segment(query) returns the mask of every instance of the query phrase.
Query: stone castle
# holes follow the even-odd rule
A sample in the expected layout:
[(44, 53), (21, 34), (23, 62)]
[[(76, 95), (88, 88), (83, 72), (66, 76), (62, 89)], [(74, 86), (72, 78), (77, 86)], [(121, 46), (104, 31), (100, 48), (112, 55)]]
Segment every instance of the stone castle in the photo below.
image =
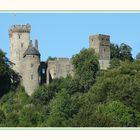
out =
[[(69, 74), (73, 75), (73, 66), (71, 62), (71, 59), (67, 58), (60, 58), (53, 60), (49, 60), (45, 62), (40, 61), (40, 54), (38, 46), (38, 40), (35, 40), (34, 46), (31, 39), (30, 38), (31, 27), (28, 23), (27, 25), (14, 25), (10, 28), (9, 32), (10, 42), (10, 60), (13, 64), (12, 67), (15, 71), (19, 73), (21, 77), (21, 84), (24, 86), (27, 93), (30, 96), (38, 86), (45, 83), (48, 84), (50, 83), (52, 79), (58, 78), (61, 77), (65, 77)], [(97, 35), (94, 35), (89, 37), (89, 47), (94, 48), (96, 53), (98, 54), (99, 58), (100, 69), (104, 70), (108, 68), (109, 67), (110, 59), (110, 36), (106, 35), (102, 35), (101, 34)]]

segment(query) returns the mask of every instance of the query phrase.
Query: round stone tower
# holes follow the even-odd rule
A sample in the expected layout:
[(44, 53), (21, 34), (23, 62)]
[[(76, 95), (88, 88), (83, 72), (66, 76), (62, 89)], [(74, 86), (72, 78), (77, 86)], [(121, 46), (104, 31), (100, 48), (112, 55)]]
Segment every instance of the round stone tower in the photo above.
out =
[(27, 49), (23, 55), (23, 69), (22, 67), (23, 71), (23, 84), (25, 88), (25, 90), (30, 97), (31, 95), (34, 91), (39, 85), (40, 80), (39, 78), (39, 74), (40, 58), (40, 54), (38, 50), (37, 40), (36, 42), (35, 40), (35, 47), (32, 46), (32, 41), (30, 41), (28, 49)]
[(22, 76), (22, 70), (23, 68), (22, 63), (23, 59), (23, 55), (26, 49), (28, 48), (30, 40), (30, 35), (31, 27), (28, 23), (27, 25), (15, 25), (11, 26), (11, 27), (9, 31), (10, 43), (10, 60), (13, 64), (12, 68)]

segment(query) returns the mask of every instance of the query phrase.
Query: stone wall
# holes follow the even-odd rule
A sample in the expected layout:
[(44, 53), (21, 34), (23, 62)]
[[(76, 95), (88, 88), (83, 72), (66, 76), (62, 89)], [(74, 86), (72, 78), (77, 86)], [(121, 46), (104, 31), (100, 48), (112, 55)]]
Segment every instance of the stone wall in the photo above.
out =
[(40, 60), (39, 56), (35, 55), (26, 55), (24, 59), (23, 68), (24, 68), (23, 75), (23, 84), (25, 88), (25, 89), (29, 96), (30, 96), (39, 85), (39, 80), (40, 82), (39, 76), (39, 72)]
[(105, 70), (109, 67), (110, 63), (110, 36), (106, 35), (98, 34), (100, 35), (94, 35), (89, 37), (89, 47), (94, 48), (96, 53), (98, 54), (100, 67), (101, 70)]
[(49, 60), (48, 62), (48, 66), (46, 74), (47, 72), (47, 83), (48, 85), (50, 81), (49, 80), (51, 75), (52, 80), (53, 79), (63, 77), (65, 77), (69, 74), (73, 75), (73, 66), (70, 59), (66, 58), (59, 58), (56, 60)]
[[(10, 60), (13, 64), (14, 62), (13, 69), (20, 74), (22, 78), (21, 81), (22, 84), (25, 88), (26, 91), (30, 96), (38, 86), (46, 82), (48, 84), (50, 83), (50, 79), (53, 79), (62, 77), (66, 77), (68, 74), (73, 75), (73, 66), (71, 62), (71, 59), (67, 58), (59, 58), (55, 60), (49, 60), (47, 63), (43, 62), (40, 63), (40, 54), (33, 53), (29, 54), (23, 56), (23, 55), (29, 47), (33, 47), (31, 42), (30, 41), (30, 36), (31, 26), (27, 24), (28, 25), (17, 25), (11, 26), (10, 31), (9, 29), (10, 45)], [(94, 48), (96, 53), (98, 54), (99, 58), (100, 69), (104, 69), (103, 70), (108, 68), (110, 63), (110, 36), (106, 35), (102, 35), (101, 34), (97, 35), (91, 36), (89, 38), (89, 47)], [(36, 39), (35, 44), (35, 49), (39, 50), (38, 49), (38, 42)]]
[(13, 69), (21, 75), (22, 75), (22, 71), (23, 67), (22, 64), (23, 58), (23, 54), (28, 47), (29, 45), (30, 39), (30, 35), (29, 31), (30, 31), (27, 27), (28, 31), (28, 32), (23, 31), (26, 29), (26, 25), (22, 26), (23, 25), (19, 25), (17, 26), (12, 26), (9, 32), (11, 33), (9, 33), (10, 39), (10, 60), (13, 64), (14, 62)]

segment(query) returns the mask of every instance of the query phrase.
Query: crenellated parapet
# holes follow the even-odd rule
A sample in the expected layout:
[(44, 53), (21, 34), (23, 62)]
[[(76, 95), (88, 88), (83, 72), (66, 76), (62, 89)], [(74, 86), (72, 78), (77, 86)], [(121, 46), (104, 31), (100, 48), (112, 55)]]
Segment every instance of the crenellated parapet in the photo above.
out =
[(58, 58), (57, 59), (57, 60), (64, 61), (69, 61), (70, 59), (71, 58), (60, 57)]
[(18, 33), (22, 33), (27, 32), (25, 33), (30, 33), (31, 29), (31, 26), (28, 24), (24, 25), (15, 25), (11, 26), (10, 30), (9, 31), (9, 36), (11, 37), (13, 33), (18, 32)]

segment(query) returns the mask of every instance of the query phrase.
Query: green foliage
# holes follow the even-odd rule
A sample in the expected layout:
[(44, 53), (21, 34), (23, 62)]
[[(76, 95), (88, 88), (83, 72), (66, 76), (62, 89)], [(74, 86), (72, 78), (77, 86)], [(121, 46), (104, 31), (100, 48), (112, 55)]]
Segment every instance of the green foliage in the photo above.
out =
[(110, 45), (111, 55), (111, 59), (115, 58), (123, 61), (127, 60), (132, 61), (133, 59), (131, 52), (132, 48), (128, 45), (124, 43), (123, 42), (120, 46), (113, 44)]
[(136, 60), (139, 60), (140, 62), (140, 51), (136, 56)]
[(61, 91), (62, 88), (67, 86), (66, 82), (68, 81), (63, 78), (55, 78), (57, 79), (53, 79), (53, 81), (48, 85), (45, 84), (39, 87), (34, 93), (31, 97), (32, 103), (36, 104), (47, 105), (48, 103), (55, 95), (57, 93), (60, 91)]
[(89, 104), (84, 107), (80, 109), (79, 113), (75, 116), (74, 121), (74, 126), (78, 126), (83, 127), (83, 126), (98, 127), (121, 127), (136, 126), (137, 122), (135, 116), (137, 113), (130, 108), (126, 106), (122, 103), (118, 101), (111, 101), (113, 102), (109, 102), (106, 104), (98, 104), (92, 105), (94, 104)]
[[(80, 91), (80, 89), (79, 80), (75, 77), (70, 76), (72, 75), (67, 75), (67, 77), (65, 78), (61, 78), (61, 82), (60, 80), (59, 83), (55, 80), (55, 82), (57, 82), (58, 83), (57, 88), (54, 88), (58, 90), (56, 91), (59, 92), (64, 89), (66, 90), (68, 94), (72, 94), (71, 95), (76, 93)], [(54, 86), (54, 80), (50, 85), (52, 85), (53, 84)]]
[(120, 45), (120, 56), (121, 60), (128, 60), (132, 61), (133, 60), (131, 52), (132, 48), (128, 45), (123, 43)]
[(74, 70), (75, 74), (74, 76), (77, 80), (78, 78), (79, 83), (81, 87), (81, 91), (83, 92), (87, 92), (89, 89), (93, 84), (95, 82), (97, 71), (99, 71), (99, 66), (98, 59), (95, 53), (94, 49), (90, 48), (88, 49), (82, 49), (79, 54), (74, 55), (72, 58), (72, 63), (74, 66)]
[(6, 115), (6, 119), (5, 124), (7, 127), (14, 127), (19, 126), (19, 113), (16, 111), (12, 111), (14, 112), (11, 112)]
[(19, 113), (22, 109), (23, 106), (28, 102), (28, 98), (29, 98), (22, 87), (20, 87), (16, 90), (16, 94), (14, 91), (10, 92), (7, 94), (6, 94), (1, 98), (0, 103), (0, 107), (1, 109), (4, 113), (6, 121), (5, 124), (7, 126), (19, 126)]
[(8, 59), (7, 59), (5, 55), (6, 55), (1, 49), (0, 52), (0, 97), (2, 96), (7, 92), (11, 90), (15, 90), (19, 84), (20, 78), (18, 74), (13, 71), (10, 67), (10, 63)]
[(0, 108), (0, 126), (4, 126), (6, 121), (5, 122), (6, 118), (4, 113)]
[(24, 106), (20, 112), (19, 117), (19, 124), (20, 122), (19, 126), (29, 127), (34, 126), (32, 127), (39, 126), (40, 126), (44, 120), (43, 116), (44, 117), (40, 109), (40, 111), (35, 107), (36, 106), (32, 104), (28, 104)]
[[(111, 64), (109, 69), (105, 71), (99, 69), (98, 59), (93, 49), (85, 49), (81, 50), (79, 54), (73, 55), (72, 62), (74, 66), (74, 76), (69, 75), (65, 78), (53, 79), (49, 85), (43, 85), (38, 88), (31, 97), (27, 95), (23, 87), (16, 88), (17, 84), (18, 75), (13, 76), (15, 78), (15, 82), (11, 82), (11, 79), (10, 80), (9, 86), (7, 91), (12, 90), (11, 91), (6, 94), (4, 94), (0, 100), (0, 126), (9, 126), (42, 127), (46, 126), (49, 127), (67, 127), (65, 126), (74, 127), (129, 127), (140, 126), (140, 61), (133, 60), (131, 53), (131, 48), (125, 44), (121, 44), (120, 46), (111, 44)], [(3, 59), (5, 54), (1, 53), (1, 57), (3, 61), (1, 61), (0, 74), (4, 76), (6, 65), (8, 72), (10, 78), (14, 75), (11, 70), (9, 66), (9, 62)]]
[[(104, 102), (112, 100), (119, 100), (123, 102), (125, 104), (129, 106), (132, 106), (139, 111), (139, 107), (138, 107), (140, 103), (138, 100), (140, 96), (140, 85), (139, 87), (140, 79), (139, 80), (140, 72), (140, 62), (123, 62), (120, 67), (116, 69), (113, 69), (109, 70), (102, 75), (103, 76), (98, 77), (96, 84), (93, 86), (90, 92), (91, 92), (98, 95), (97, 96), (101, 97), (102, 98), (97, 98), (98, 100), (96, 101), (100, 102)], [(95, 101), (96, 97), (93, 97), (94, 99)]]
[(116, 68), (120, 66), (121, 62), (120, 59), (116, 58), (113, 58), (110, 62), (110, 68), (113, 69), (111, 68)]
[(53, 91), (49, 89), (50, 88), (45, 85), (43, 85), (39, 87), (32, 96), (31, 98), (32, 102), (33, 103), (37, 105), (38, 104), (42, 105), (46, 105), (53, 97), (55, 93), (54, 91), (53, 93)]
[(62, 92), (57, 94), (54, 100), (51, 101), (50, 106), (50, 114), (47, 121), (47, 126), (51, 126), (49, 127), (56, 126), (54, 127), (62, 126), (60, 127), (69, 126), (70, 124), (70, 118), (73, 118), (73, 115), (77, 113), (78, 111), (79, 104), (78, 103), (78, 97), (76, 96), (70, 96), (64, 89)]
[(140, 108), (139, 110), (140, 102), (140, 85), (139, 87), (140, 79), (140, 62), (138, 61), (133, 62), (127, 61), (121, 63), (119, 67), (114, 69), (113, 68), (99, 74), (96, 80), (96, 82), (89, 91), (88, 93), (82, 95), (80, 99), (80, 105), (79, 111), (74, 117), (72, 120), (73, 126), (90, 126), (94, 127), (99, 126), (101, 127), (106, 126), (104, 127), (117, 126), (121, 127), (124, 126), (139, 126), (140, 122)]
[[(122, 103), (118, 101), (113, 101), (111, 102), (110, 102), (105, 105), (103, 104), (104, 105), (99, 105), (96, 112), (96, 116), (99, 116), (101, 119), (103, 123), (104, 121), (104, 124), (101, 124), (99, 125), (101, 126), (105, 126), (107, 125), (103, 125), (106, 124), (108, 125), (106, 126), (110, 126), (115, 127), (113, 126), (118, 127), (116, 126), (121, 127), (131, 127), (129, 126), (133, 127), (136, 126), (136, 122), (137, 123), (135, 119), (135, 115), (136, 115), (135, 111), (132, 111), (134, 110), (128, 107)], [(100, 117), (101, 115), (102, 117)], [(99, 122), (101, 123), (101, 121)], [(100, 126), (98, 125), (96, 125), (98, 126)]]
[(5, 53), (0, 50), (0, 96), (2, 96), (2, 95), (10, 90), (10, 86), (11, 82), (10, 78), (10, 74), (9, 71), (10, 73), (10, 68), (8, 64), (7, 60), (5, 56)]
[(57, 60), (57, 57), (53, 57), (49, 56), (47, 60), (47, 61), (52, 60)]
[(120, 57), (120, 49), (118, 45), (116, 44), (112, 44), (111, 42), (110, 47), (110, 52), (111, 50), (110, 55), (111, 53), (110, 57), (111, 59), (115, 58), (119, 59)]

